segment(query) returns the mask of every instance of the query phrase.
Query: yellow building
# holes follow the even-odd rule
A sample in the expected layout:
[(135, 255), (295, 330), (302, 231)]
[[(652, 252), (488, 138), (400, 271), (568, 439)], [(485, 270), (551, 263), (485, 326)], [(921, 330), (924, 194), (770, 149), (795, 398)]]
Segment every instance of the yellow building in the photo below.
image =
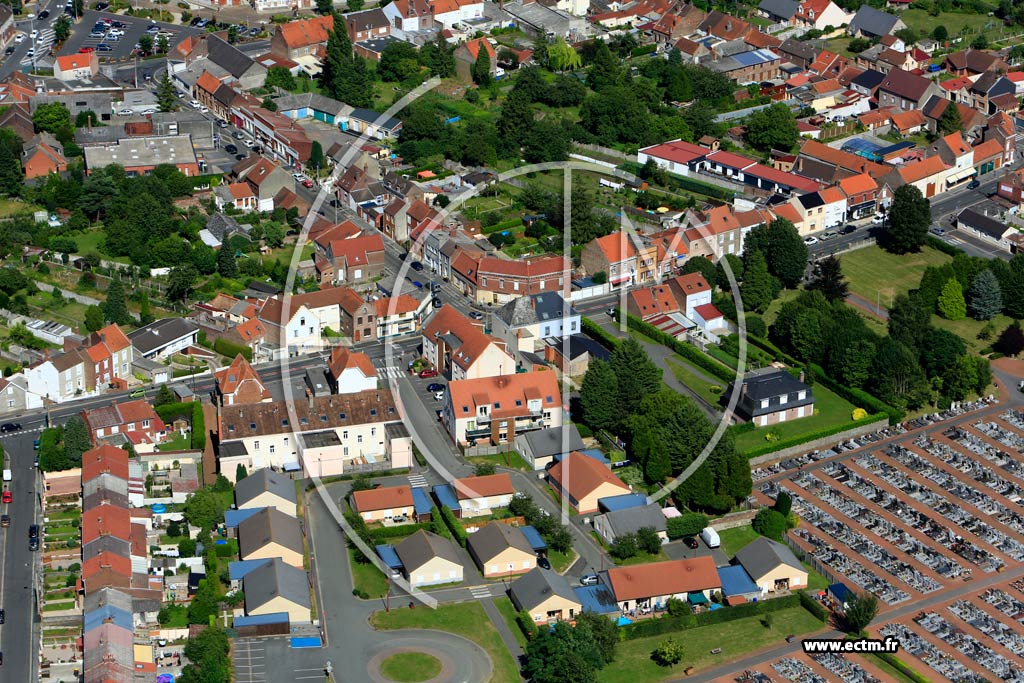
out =
[(537, 556), (521, 530), (506, 524), (492, 522), (468, 537), (467, 548), (485, 578), (497, 578), (525, 573), (536, 567)]
[(241, 522), (238, 527), (238, 533), (240, 556), (242, 560), (281, 558), (285, 562), (294, 567), (303, 568), (304, 547), (302, 531), (297, 520), (273, 508), (266, 508)]

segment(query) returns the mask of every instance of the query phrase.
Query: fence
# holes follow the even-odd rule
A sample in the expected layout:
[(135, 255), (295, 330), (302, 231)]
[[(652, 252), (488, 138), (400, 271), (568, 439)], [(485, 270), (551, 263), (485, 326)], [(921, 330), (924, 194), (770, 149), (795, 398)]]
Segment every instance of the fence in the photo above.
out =
[(784, 538), (786, 543), (797, 557), (802, 561), (807, 563), (815, 571), (820, 574), (825, 578), (829, 585), (843, 581), (843, 577), (838, 577), (825, 565), (818, 561), (818, 559), (798, 545), (787, 533)]
[(750, 459), (750, 467), (756, 467), (806, 453), (818, 449), (828, 448), (841, 442), (884, 429), (889, 426), (889, 420), (886, 418), (852, 428), (848, 430), (790, 447), (775, 451)]
[(464, 457), (484, 456), (500, 454), (511, 452), (515, 450), (514, 445), (511, 441), (505, 444), (495, 445), (463, 446), (459, 446)]

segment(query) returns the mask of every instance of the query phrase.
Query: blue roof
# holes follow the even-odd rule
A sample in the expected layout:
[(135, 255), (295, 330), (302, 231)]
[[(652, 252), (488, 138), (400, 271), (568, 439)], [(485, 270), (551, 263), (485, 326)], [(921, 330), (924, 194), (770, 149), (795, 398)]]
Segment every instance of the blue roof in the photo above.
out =
[(247, 573), (267, 563), (269, 560), (265, 558), (261, 559), (257, 559), (229, 562), (229, 579), (232, 581), (242, 580)]
[(591, 611), (600, 614), (608, 614), (620, 611), (620, 608), (614, 596), (608, 588), (601, 584), (590, 586), (582, 586), (573, 588), (574, 591), (582, 606), (582, 611)]
[(235, 628), (249, 626), (253, 626), (269, 624), (285, 623), (289, 623), (289, 615), (285, 612), (280, 613), (273, 613), (269, 614), (240, 617), (235, 618), (233, 623)]
[(599, 508), (605, 512), (621, 510), (636, 507), (642, 507), (647, 505), (647, 498), (644, 494), (633, 493), (629, 494), (624, 494), (602, 498), (598, 500)]
[(390, 544), (382, 544), (374, 547), (378, 555), (381, 559), (389, 568), (396, 569), (403, 569), (403, 564), (398, 556), (394, 546)]
[(529, 525), (520, 527), (521, 530), (534, 551), (541, 551), (547, 549), (547, 545), (540, 533), (532, 526)]
[(458, 510), (460, 506), (454, 491), (450, 484), (442, 484), (434, 486), (432, 490), (435, 497), (440, 504), (448, 507), (452, 510)]
[(114, 624), (129, 631), (133, 631), (133, 624), (132, 615), (126, 611), (111, 605), (105, 605), (89, 612), (84, 615), (84, 626), (83, 633), (86, 633), (97, 627), (102, 625), (108, 618), (112, 620)]
[[(579, 452), (604, 464), (610, 464), (610, 461), (600, 449), (592, 448), (588, 449), (579, 450)], [(554, 462), (560, 462), (561, 460), (567, 454), (556, 454), (554, 457)]]
[(251, 516), (261, 511), (264, 508), (248, 508), (244, 509), (235, 509), (225, 511), (225, 525), (229, 528), (237, 528), (240, 523)]
[(426, 489), (421, 487), (411, 488), (415, 514), (419, 515), (422, 514), (430, 514), (433, 504)]
[(726, 597), (736, 595), (760, 594), (760, 590), (744, 568), (738, 564), (734, 566), (723, 566), (717, 568), (723, 593)]
[(828, 586), (828, 592), (837, 600), (841, 602), (847, 602), (855, 596), (853, 592), (843, 583), (836, 583)]
[(761, 49), (745, 52), (732, 55), (732, 58), (744, 66), (750, 66), (772, 61), (779, 58), (775, 54), (767, 50)]

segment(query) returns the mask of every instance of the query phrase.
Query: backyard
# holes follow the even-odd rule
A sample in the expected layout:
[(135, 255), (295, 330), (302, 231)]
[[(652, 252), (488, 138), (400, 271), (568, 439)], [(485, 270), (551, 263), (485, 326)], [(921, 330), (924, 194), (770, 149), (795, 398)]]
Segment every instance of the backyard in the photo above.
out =
[(754, 531), (750, 525), (741, 526), (718, 531), (722, 550), (730, 558), (734, 556), (737, 552), (761, 536)]
[(945, 264), (951, 261), (951, 257), (927, 246), (918, 254), (895, 255), (884, 251), (875, 245), (846, 253), (841, 256), (842, 271), (848, 281), (851, 293), (857, 294), (872, 304), (879, 302), (882, 308), (887, 308), (896, 296), (918, 287), (925, 267)]
[(813, 387), (814, 401), (814, 415), (764, 427), (758, 427), (744, 431), (737, 430), (735, 436), (736, 447), (741, 451), (752, 450), (767, 443), (765, 436), (771, 434), (775, 435), (775, 440), (786, 440), (851, 422), (854, 406), (819, 383)]
[(411, 628), (433, 629), (454, 633), (478, 644), (489, 656), (494, 668), (490, 683), (517, 683), (520, 679), (517, 662), (504, 645), (498, 633), (479, 603), (462, 603), (440, 606), (435, 609), (421, 608), (416, 609), (402, 608), (386, 612), (378, 611), (372, 615), (370, 622), (377, 630), (391, 630)]
[[(1013, 319), (1001, 314), (996, 316), (990, 321), (980, 321), (969, 317), (959, 320), (947, 320), (935, 314), (932, 318), (932, 324), (938, 328), (947, 330), (961, 337), (971, 351), (978, 352), (982, 349), (991, 345), (993, 340), (1011, 323)], [(978, 338), (979, 333), (991, 322), (994, 331), (990, 339), (986, 341)]]
[[(675, 634), (674, 639), (683, 649), (682, 662), (699, 670), (728, 661), (771, 644), (782, 644), (787, 635), (801, 635), (822, 629), (824, 625), (801, 606), (772, 612), (771, 628), (764, 627), (760, 616), (734, 620), (726, 623), (692, 629)], [(618, 647), (615, 661), (597, 673), (600, 683), (652, 683), (669, 678), (676, 678), (683, 674), (684, 664), (673, 668), (658, 666), (651, 658), (651, 653), (660, 643), (674, 636), (670, 634), (627, 641)], [(721, 650), (716, 654), (711, 654), (711, 650)]]
[[(951, 38), (959, 33), (972, 34), (983, 32), (989, 35), (989, 29), (998, 29), (1002, 27), (1002, 22), (983, 13), (963, 13), (941, 12), (936, 16), (932, 16), (926, 9), (908, 9), (900, 13), (900, 17), (908, 27), (915, 30), (924, 35), (930, 35), (936, 26), (944, 26)], [(992, 31), (989, 39), (994, 41), (999, 39), (999, 31)]]
[(384, 596), (388, 589), (388, 581), (382, 572), (372, 563), (356, 562), (354, 549), (349, 549), (350, 561), (354, 591), (360, 591), (366, 594), (365, 598), (379, 598)]

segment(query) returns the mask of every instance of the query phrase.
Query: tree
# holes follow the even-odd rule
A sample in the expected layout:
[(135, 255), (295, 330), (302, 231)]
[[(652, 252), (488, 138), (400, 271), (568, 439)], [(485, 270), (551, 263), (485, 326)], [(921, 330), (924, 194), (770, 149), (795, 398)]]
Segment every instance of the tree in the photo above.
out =
[(930, 388), (926, 377), (913, 350), (890, 335), (879, 340), (876, 354), (872, 365), (870, 385), (878, 398), (896, 407), (915, 409), (921, 406), (930, 399)]
[(277, 111), (277, 105), (271, 96), (268, 95), (263, 98), (260, 106), (265, 109), (272, 112)]
[(931, 313), (921, 305), (920, 301), (916, 296), (900, 294), (894, 300), (889, 310), (888, 330), (890, 338), (900, 342), (909, 347), (914, 348), (924, 338), (929, 326)]
[(323, 92), (333, 98), (357, 107), (366, 107), (372, 104), (373, 97), (372, 84), (366, 71), (365, 59), (354, 56), (344, 19), (339, 15), (335, 15), (334, 28), (328, 35), (325, 58), (322, 65), (322, 70), (318, 77)]
[(843, 618), (843, 627), (847, 633), (860, 634), (874, 619), (878, 611), (878, 600), (873, 594), (865, 592), (851, 599), (847, 604)]
[(682, 660), (684, 653), (683, 646), (674, 639), (670, 638), (661, 642), (651, 653), (651, 659), (656, 662), (659, 666), (670, 667), (678, 663)]
[(333, 0), (316, 0), (315, 4), (316, 6), (316, 11), (322, 15), (326, 15), (331, 14), (334, 10), (334, 5)]
[(143, 326), (153, 322), (154, 318), (151, 312), (148, 294), (144, 293), (139, 294), (140, 310), (140, 322)]
[(662, 372), (650, 359), (647, 354), (637, 341), (631, 337), (627, 337), (611, 354), (609, 364), (617, 379), (618, 389), (618, 408), (621, 420), (635, 412), (644, 397), (657, 393), (661, 386)]
[(218, 252), (217, 257), (217, 272), (222, 276), (226, 278), (232, 279), (238, 276), (238, 266), (236, 257), (233, 251), (229, 246), (224, 244)]
[(455, 68), (454, 49), (444, 38), (440, 31), (435, 40), (425, 45), (420, 52), (420, 59), (429, 70), (431, 75), (440, 78), (447, 78), (453, 75)]
[(481, 87), (485, 87), (489, 86), (492, 80), (491, 63), (490, 52), (481, 45), (478, 45), (478, 53), (475, 61), (471, 69), (472, 81)]
[(216, 579), (212, 578), (201, 579), (197, 590), (188, 608), (188, 618), (190, 624), (208, 625), (212, 616), (216, 616), (218, 612), (218, 605), (220, 598)]
[(558, 622), (550, 629), (541, 629), (535, 638), (527, 644), (523, 674), (534, 683), (596, 683), (596, 669), (603, 664), (601, 653), (588, 628), (579, 629), (579, 624), (574, 628), (563, 622)]
[(224, 631), (218, 626), (208, 626), (186, 642), (184, 653), (189, 663), (184, 667), (180, 680), (184, 683), (229, 683), (231, 676), (228, 639)]
[(759, 249), (766, 259), (769, 273), (780, 280), (783, 285), (790, 288), (795, 287), (802, 279), (806, 270), (808, 255), (807, 247), (793, 223), (780, 217), (768, 225), (760, 224), (750, 231), (744, 245), (744, 255)]
[(654, 555), (658, 554), (661, 549), (661, 539), (653, 527), (641, 527), (636, 534), (636, 541), (639, 549), (649, 554)]
[(938, 301), (938, 307), (940, 312), (943, 317), (949, 320), (959, 320), (966, 317), (967, 308), (960, 282), (955, 279), (951, 279), (944, 285)]
[(742, 282), (740, 286), (740, 292), (744, 310), (752, 312), (764, 312), (774, 298), (774, 288), (765, 257), (761, 251), (755, 251), (746, 258), (745, 268)]
[(37, 131), (56, 134), (71, 127), (71, 119), (69, 111), (65, 105), (61, 102), (51, 102), (53, 103), (41, 104), (32, 115), (33, 123)]
[(603, 615), (590, 611), (585, 611), (576, 615), (576, 621), (577, 627), (582, 626), (590, 631), (591, 637), (598, 649), (605, 664), (615, 661), (615, 652), (619, 637), (618, 628), (614, 621)]
[(931, 36), (935, 41), (942, 42), (948, 39), (948, 32), (945, 26), (940, 24), (935, 26), (931, 32)]
[(107, 297), (102, 306), (106, 320), (117, 325), (125, 325), (134, 321), (128, 310), (126, 300), (124, 286), (121, 280), (115, 278), (111, 280), (110, 284), (106, 293)]
[(687, 512), (678, 517), (667, 519), (667, 533), (670, 539), (674, 540), (688, 536), (695, 536), (707, 527), (708, 519), (706, 515), (698, 513)]
[(247, 470), (244, 464), (240, 463), (236, 466), (236, 483), (242, 480), (248, 476)]
[(610, 547), (608, 552), (613, 557), (620, 560), (628, 559), (634, 557), (638, 554), (639, 550), (636, 534), (630, 533), (625, 533), (618, 535)]
[(18, 196), (22, 190), (23, 175), (20, 154), (15, 154), (13, 150), (7, 145), (0, 145), (0, 194), (10, 197)]
[(69, 418), (64, 424), (63, 439), (65, 458), (70, 462), (72, 467), (80, 467), (82, 455), (93, 447), (88, 430), (82, 418), (76, 415)]
[(787, 517), (790, 513), (792, 505), (792, 497), (787, 491), (780, 491), (776, 498), (776, 501), (773, 507), (774, 510)]
[(574, 48), (567, 43), (560, 35), (554, 42), (548, 45), (547, 50), (547, 54), (548, 66), (554, 71), (572, 71), (578, 69), (581, 65), (581, 58)]
[(848, 284), (842, 272), (840, 261), (834, 254), (818, 261), (815, 265), (813, 276), (807, 285), (807, 289), (820, 291), (829, 301), (844, 301), (849, 291)]
[(989, 320), (998, 314), (1003, 309), (1003, 296), (999, 281), (991, 270), (985, 269), (978, 274), (969, 291), (969, 304), (972, 317), (977, 320)]
[(760, 151), (766, 153), (774, 149), (785, 151), (791, 150), (800, 137), (795, 117), (788, 106), (780, 102), (755, 112), (749, 116), (747, 121), (745, 139), (751, 146)]
[(309, 159), (308, 166), (318, 171), (326, 166), (324, 152), (321, 143), (318, 141), (314, 140), (311, 145), (310, 157)]
[(147, 54), (152, 54), (154, 51), (154, 40), (152, 36), (147, 34), (144, 34), (139, 37), (138, 43), (141, 51)]
[(881, 245), (889, 252), (899, 254), (918, 252), (924, 244), (931, 219), (929, 200), (923, 197), (918, 188), (909, 184), (896, 189), (888, 217), (888, 228), (881, 234)]
[(167, 530), (167, 535), (172, 538), (177, 538), (182, 535), (182, 531), (180, 522), (176, 520), (173, 520), (168, 523)]
[(99, 331), (104, 325), (104, 315), (102, 309), (97, 305), (91, 305), (86, 308), (84, 319), (84, 325), (87, 330), (91, 332)]
[(167, 72), (166, 71), (158, 86), (157, 95), (157, 101), (158, 107), (161, 112), (170, 112), (176, 110), (178, 102), (174, 86)]
[(788, 527), (786, 517), (778, 511), (770, 508), (763, 508), (758, 511), (752, 523), (752, 528), (759, 534), (768, 538), (781, 542)]
[(937, 125), (940, 134), (945, 135), (963, 131), (963, 123), (959, 108), (955, 103), (950, 101), (940, 116)]
[(196, 491), (189, 496), (184, 505), (184, 514), (189, 523), (200, 528), (205, 532), (209, 532), (219, 524), (223, 519), (225, 507), (223, 499), (209, 486)]
[(347, 12), (356, 12), (360, 11), (364, 8), (365, 4), (365, 0), (347, 0), (346, 5)]
[(597, 43), (587, 71), (587, 85), (596, 92), (600, 92), (619, 83), (622, 75), (622, 70), (619, 59), (614, 56), (605, 41), (596, 41)]
[(268, 88), (279, 88), (290, 91), (296, 90), (296, 82), (294, 77), (290, 71), (285, 67), (281, 66), (272, 66), (268, 69), (265, 84)]
[(62, 14), (53, 24), (54, 38), (57, 43), (62, 43), (67, 40), (70, 34), (71, 24), (71, 20), (66, 14)]
[(382, 80), (401, 82), (419, 72), (420, 67), (418, 51), (413, 44), (403, 41), (396, 41), (388, 44), (383, 51), (377, 66), (377, 74)]
[(194, 288), (198, 275), (195, 267), (190, 264), (173, 267), (168, 276), (168, 280), (167, 297), (173, 301), (182, 301), (187, 299)]
[(1019, 321), (1015, 321), (1006, 327), (993, 345), (994, 350), (1007, 356), (1018, 356), (1024, 349), (1024, 331), (1022, 331)]
[(156, 396), (153, 401), (153, 406), (157, 408), (177, 402), (174, 396), (166, 384), (162, 384)]
[(848, 46), (849, 53), (858, 54), (871, 47), (870, 41), (864, 38), (857, 37), (852, 39), (851, 40)]
[(971, 48), (978, 50), (987, 50), (989, 46), (989, 42), (987, 36), (982, 33), (976, 36), (970, 43)]
[(480, 477), (483, 476), (489, 476), (495, 474), (496, 468), (493, 463), (482, 462), (475, 465), (474, 470), (474, 476)]
[(163, 35), (158, 35), (156, 42), (155, 48), (157, 53), (161, 54), (165, 54), (169, 51), (170, 47), (169, 40), (167, 36)]

